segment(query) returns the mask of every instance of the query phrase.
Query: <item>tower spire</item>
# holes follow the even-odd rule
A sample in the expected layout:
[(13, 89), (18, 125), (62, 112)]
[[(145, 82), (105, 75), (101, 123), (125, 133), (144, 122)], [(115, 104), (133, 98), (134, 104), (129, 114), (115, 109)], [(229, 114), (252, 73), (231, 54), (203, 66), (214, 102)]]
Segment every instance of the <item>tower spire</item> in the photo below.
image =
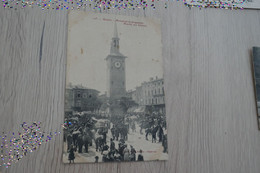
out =
[(115, 19), (114, 28), (114, 34), (112, 38), (111, 47), (110, 51), (112, 55), (113, 54), (118, 54), (119, 52), (119, 40), (116, 21)]
[(114, 36), (112, 37), (117, 38), (118, 38), (118, 34), (116, 21), (115, 19), (114, 28)]

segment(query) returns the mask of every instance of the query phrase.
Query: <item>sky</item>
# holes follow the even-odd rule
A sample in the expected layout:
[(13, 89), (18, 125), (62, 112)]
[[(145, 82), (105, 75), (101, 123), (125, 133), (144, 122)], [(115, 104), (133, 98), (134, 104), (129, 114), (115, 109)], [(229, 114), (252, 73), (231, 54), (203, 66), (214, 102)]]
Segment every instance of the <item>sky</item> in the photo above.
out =
[(127, 57), (125, 61), (126, 67), (126, 90), (134, 90), (136, 86), (140, 86), (143, 81), (148, 81), (150, 77), (163, 77), (163, 64), (162, 53), (161, 32), (161, 28), (159, 20), (150, 18), (122, 16), (118, 15), (106, 14), (88, 13), (80, 11), (71, 11), (69, 14), (67, 63), (66, 74), (66, 84), (71, 83), (75, 85), (81, 84), (86, 87), (98, 90), (103, 94), (106, 90), (107, 78), (106, 72), (107, 68), (105, 58), (110, 52), (110, 45), (114, 31), (114, 23), (116, 19), (120, 47), (120, 53)]

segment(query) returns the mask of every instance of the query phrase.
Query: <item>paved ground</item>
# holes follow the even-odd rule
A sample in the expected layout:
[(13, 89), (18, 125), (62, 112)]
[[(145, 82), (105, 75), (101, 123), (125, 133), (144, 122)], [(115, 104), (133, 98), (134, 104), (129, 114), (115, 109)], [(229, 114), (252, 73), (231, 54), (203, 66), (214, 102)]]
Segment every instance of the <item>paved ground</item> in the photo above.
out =
[[(135, 133), (130, 130), (130, 134), (128, 136), (128, 141), (126, 141), (126, 145), (127, 143), (129, 150), (131, 145), (135, 148), (137, 152), (137, 157), (140, 150), (140, 148), (143, 152), (144, 160), (167, 160), (169, 156), (165, 153), (163, 153), (163, 150), (162, 143), (152, 143), (151, 140), (151, 136), (148, 136), (148, 140), (145, 139), (145, 132), (142, 136), (139, 132), (140, 129), (138, 125)], [(93, 142), (93, 146), (89, 146), (89, 153), (81, 153), (75, 152), (75, 158), (74, 162), (77, 163), (91, 162), (95, 162), (95, 156), (99, 156), (99, 162), (101, 162), (101, 160), (102, 156), (100, 152), (96, 152), (95, 149), (95, 145)], [(68, 158), (68, 153), (65, 152), (63, 155), (63, 162), (65, 163), (69, 163)], [(111, 136), (110, 129), (107, 136), (107, 144), (110, 145), (110, 144), (109, 140)], [(118, 141), (114, 141), (116, 146), (117, 149), (118, 147)], [(67, 148), (67, 144), (65, 142), (64, 144), (64, 148)]]

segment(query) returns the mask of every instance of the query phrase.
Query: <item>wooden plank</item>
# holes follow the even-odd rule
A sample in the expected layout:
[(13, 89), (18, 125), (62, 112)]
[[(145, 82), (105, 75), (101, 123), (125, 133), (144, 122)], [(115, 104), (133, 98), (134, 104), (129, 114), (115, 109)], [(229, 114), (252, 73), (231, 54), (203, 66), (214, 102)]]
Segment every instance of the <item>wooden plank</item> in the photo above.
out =
[[(91, 172), (95, 173), (104, 172), (148, 172), (155, 173), (159, 172), (194, 173), (217, 173), (221, 172), (242, 173), (246, 172), (259, 173), (260, 167), (258, 163), (260, 159), (260, 135), (257, 125), (250, 57), (250, 51), (252, 46), (260, 46), (260, 11), (254, 10), (231, 10), (187, 8), (180, 2), (170, 2), (165, 10), (163, 4), (155, 10), (141, 10), (101, 11), (105, 13), (114, 13), (128, 15), (157, 17), (161, 19), (162, 29), (163, 54), (165, 67), (165, 91), (167, 96), (167, 113), (169, 148), (169, 162), (158, 162), (106, 164), (86, 164), (66, 165), (62, 163), (62, 135), (55, 138), (7, 169), (1, 170), (5, 172)], [(17, 132), (21, 122), (43, 121), (43, 130), (50, 131), (61, 129), (60, 125), (63, 121), (63, 107), (65, 75), (67, 24), (67, 11), (41, 10), (37, 8), (29, 8), (12, 10), (0, 8), (0, 130), (5, 132), (12, 131)]]

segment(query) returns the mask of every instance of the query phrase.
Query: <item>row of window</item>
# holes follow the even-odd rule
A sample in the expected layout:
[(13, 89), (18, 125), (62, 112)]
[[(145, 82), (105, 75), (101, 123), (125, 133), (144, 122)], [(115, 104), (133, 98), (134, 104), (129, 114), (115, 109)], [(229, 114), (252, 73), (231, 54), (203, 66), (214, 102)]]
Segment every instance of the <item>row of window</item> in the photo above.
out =
[(164, 96), (164, 87), (160, 88), (152, 90), (147, 90), (149, 91), (145, 90), (144, 94), (146, 95), (144, 96), (149, 96), (159, 94), (163, 94)]
[(92, 94), (88, 94), (86, 93), (80, 94), (82, 93), (78, 92), (77, 95), (78, 98), (82, 98), (80, 97), (85, 98), (92, 98)]
[(148, 99), (145, 100), (145, 105), (158, 104), (164, 104), (165, 102), (164, 97), (160, 98), (156, 98)]

